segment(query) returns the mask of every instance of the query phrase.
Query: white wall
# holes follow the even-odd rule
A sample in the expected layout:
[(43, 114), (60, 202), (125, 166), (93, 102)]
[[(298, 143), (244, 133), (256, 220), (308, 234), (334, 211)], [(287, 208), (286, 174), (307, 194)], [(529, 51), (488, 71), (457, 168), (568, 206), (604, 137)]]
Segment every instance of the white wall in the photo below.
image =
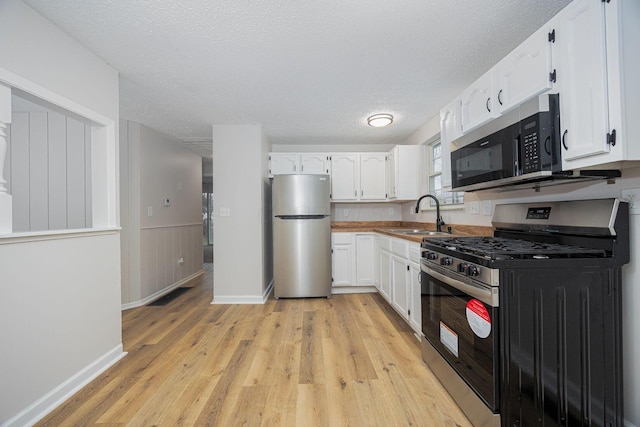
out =
[[(269, 184), (267, 178), (267, 160), (269, 147), (260, 125), (213, 125), (213, 193), (215, 202), (214, 219), (214, 303), (262, 303), (272, 279), (266, 275), (271, 269), (263, 264), (270, 261), (265, 236), (269, 236), (270, 219)], [(226, 210), (229, 215), (221, 215)]]
[[(121, 174), (121, 223), (123, 228), (122, 251), (122, 305), (126, 308), (142, 305), (170, 291), (203, 272), (202, 207), (202, 164), (201, 157), (182, 146), (176, 141), (146, 126), (124, 120), (120, 122)], [(169, 198), (170, 206), (164, 206), (164, 198)]]
[(51, 102), (77, 114), (92, 118), (96, 125), (92, 129), (92, 160), (98, 180), (92, 180), (94, 225), (99, 224), (104, 230), (79, 234), (14, 236), (10, 234), (0, 236), (0, 342), (2, 358), (0, 365), (0, 425), (26, 425), (42, 416), (80, 387), (123, 355), (121, 341), (119, 233), (117, 227), (117, 156), (118, 76), (116, 71), (19, 0), (0, 0), (0, 82)]

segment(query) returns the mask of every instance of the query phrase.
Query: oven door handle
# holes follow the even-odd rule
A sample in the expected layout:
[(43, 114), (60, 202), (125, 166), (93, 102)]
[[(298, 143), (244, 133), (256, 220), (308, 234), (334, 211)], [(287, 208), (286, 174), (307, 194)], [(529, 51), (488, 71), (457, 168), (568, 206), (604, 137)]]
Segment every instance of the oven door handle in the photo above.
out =
[(499, 307), (499, 297), (498, 293), (494, 293), (491, 288), (488, 288), (472, 285), (450, 277), (432, 269), (422, 264), (422, 270), (426, 273), (456, 289), (477, 299), (487, 304), (492, 307)]

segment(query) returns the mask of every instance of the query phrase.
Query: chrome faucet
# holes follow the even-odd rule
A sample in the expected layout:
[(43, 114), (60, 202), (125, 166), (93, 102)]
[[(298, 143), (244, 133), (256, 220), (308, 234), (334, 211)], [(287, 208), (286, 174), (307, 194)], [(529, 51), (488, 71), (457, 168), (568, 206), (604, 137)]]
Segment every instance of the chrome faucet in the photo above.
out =
[(442, 226), (445, 225), (440, 214), (440, 205), (438, 199), (434, 196), (430, 194), (427, 194), (420, 197), (417, 201), (415, 209), (415, 214), (419, 213), (420, 206), (420, 202), (425, 198), (430, 198), (434, 200), (436, 204), (436, 232), (442, 232)]

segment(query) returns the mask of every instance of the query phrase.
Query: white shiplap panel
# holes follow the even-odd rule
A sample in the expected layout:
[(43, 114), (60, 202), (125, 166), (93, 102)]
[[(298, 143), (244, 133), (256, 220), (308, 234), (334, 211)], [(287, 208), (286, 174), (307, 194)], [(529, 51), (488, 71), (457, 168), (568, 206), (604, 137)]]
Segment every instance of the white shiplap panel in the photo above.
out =
[(152, 243), (153, 239), (153, 230), (142, 230), (141, 235), (141, 255), (142, 260), (141, 265), (141, 280), (140, 284), (141, 292), (141, 299), (142, 299), (153, 294), (154, 292), (151, 288), (150, 284), (152, 280), (153, 270), (153, 258), (154, 248)]
[(90, 228), (93, 226), (92, 215), (92, 179), (91, 156), (91, 126), (85, 124), (85, 227)]
[(29, 205), (30, 231), (49, 230), (48, 211), (48, 165), (49, 161), (48, 156), (48, 114), (45, 112), (30, 112), (29, 131), (29, 155), (30, 159), (29, 180)]
[(12, 115), (11, 136), (11, 171), (13, 216), (13, 232), (20, 232), (29, 231), (30, 227), (29, 220), (29, 177), (30, 173), (29, 152), (29, 113), (15, 113)]
[(67, 217), (68, 227), (71, 229), (86, 227), (85, 210), (85, 145), (84, 124), (74, 119), (67, 117)]
[(166, 228), (165, 231), (166, 245), (167, 249), (165, 253), (165, 257), (163, 269), (166, 282), (165, 281), (166, 285), (171, 285), (169, 284), (175, 283), (174, 276), (175, 265), (177, 265), (177, 261), (174, 257), (174, 233), (172, 228)]
[(67, 229), (67, 180), (66, 117), (62, 114), (51, 112), (48, 116), (48, 165), (48, 175), (49, 187), (48, 196), (49, 218), (49, 229), (54, 230)]
[(9, 194), (12, 194), (11, 183), (11, 134), (12, 132), (10, 123), (6, 132), (7, 144), (7, 150), (5, 156), (5, 160), (3, 177), (6, 182), (5, 186), (7, 189)]

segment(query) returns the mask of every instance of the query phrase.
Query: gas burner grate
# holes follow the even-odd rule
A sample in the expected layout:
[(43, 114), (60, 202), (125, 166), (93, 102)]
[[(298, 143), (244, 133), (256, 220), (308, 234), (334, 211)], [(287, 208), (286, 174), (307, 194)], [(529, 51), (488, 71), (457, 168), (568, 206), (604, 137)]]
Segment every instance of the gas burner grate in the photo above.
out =
[(507, 259), (537, 259), (580, 258), (604, 258), (608, 256), (605, 250), (601, 249), (552, 243), (547, 243), (508, 238), (494, 237), (459, 237), (457, 238), (429, 238), (424, 240), (430, 245), (441, 248), (445, 248), (450, 251), (472, 255), (480, 258), (496, 260)]

